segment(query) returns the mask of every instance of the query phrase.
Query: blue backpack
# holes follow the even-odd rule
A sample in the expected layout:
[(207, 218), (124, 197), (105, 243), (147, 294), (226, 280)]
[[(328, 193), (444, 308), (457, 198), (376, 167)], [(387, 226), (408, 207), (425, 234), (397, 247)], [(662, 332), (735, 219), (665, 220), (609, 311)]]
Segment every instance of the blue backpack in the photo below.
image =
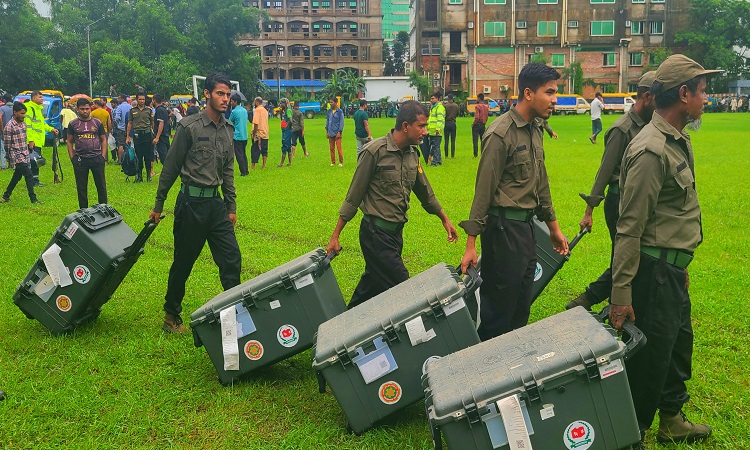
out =
[(126, 175), (126, 182), (129, 181), (129, 177), (138, 175), (138, 165), (133, 145), (128, 145), (123, 154), (121, 162), (121, 168), (122, 172)]

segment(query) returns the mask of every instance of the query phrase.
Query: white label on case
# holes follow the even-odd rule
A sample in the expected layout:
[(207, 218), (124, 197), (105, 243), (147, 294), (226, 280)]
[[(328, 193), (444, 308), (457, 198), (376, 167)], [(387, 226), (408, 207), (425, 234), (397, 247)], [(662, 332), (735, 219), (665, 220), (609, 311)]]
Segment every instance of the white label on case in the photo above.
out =
[(301, 277), (294, 280), (294, 285), (296, 289), (300, 289), (305, 286), (313, 284), (314, 280), (312, 274), (308, 274), (306, 275)]
[(443, 310), (446, 316), (449, 316), (458, 311), (466, 306), (465, 302), (463, 298), (460, 298), (443, 305)]
[(555, 356), (555, 352), (548, 352), (548, 353), (541, 355), (536, 358), (537, 362), (541, 362), (542, 361), (550, 358)]
[(622, 361), (619, 359), (613, 361), (606, 365), (599, 367), (600, 377), (602, 379), (604, 379), (614, 375), (623, 371)]
[(415, 346), (430, 340), (436, 336), (434, 329), (426, 330), (421, 316), (418, 316), (404, 324), (412, 346)]
[(240, 370), (239, 359), (239, 348), (237, 340), (237, 328), (236, 311), (235, 307), (230, 307), (220, 311), (220, 319), (222, 338), (222, 345), (224, 361), (224, 371), (235, 370)]
[(271, 310), (279, 308), (281, 306), (279, 300), (274, 300), (269, 303)]
[(385, 354), (381, 354), (364, 364), (358, 366), (366, 385), (373, 381), (390, 372), (391, 367), (387, 357)]
[(64, 234), (65, 237), (70, 240), (73, 236), (79, 227), (78, 226), (75, 222), (72, 222), (69, 226)]
[(540, 411), (541, 420), (546, 420), (555, 416), (554, 409), (554, 405), (552, 404), (545, 404), (541, 410)]
[(530, 439), (521, 407), (519, 402), (518, 395), (514, 395), (501, 399), (496, 402), (501, 415), (508, 440), (508, 445), (510, 450), (532, 450)]

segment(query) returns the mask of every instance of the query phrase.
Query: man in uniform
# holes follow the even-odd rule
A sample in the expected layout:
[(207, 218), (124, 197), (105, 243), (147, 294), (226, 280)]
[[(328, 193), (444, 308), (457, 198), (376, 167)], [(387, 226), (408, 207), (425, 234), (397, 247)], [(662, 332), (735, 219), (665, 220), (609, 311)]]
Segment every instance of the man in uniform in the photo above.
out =
[(444, 104), (445, 111), (444, 142), (444, 154), (447, 159), (449, 156), (449, 145), (451, 148), (450, 155), (451, 159), (455, 157), (456, 124), (456, 119), (459, 114), (459, 110), (458, 106), (453, 99), (453, 94), (449, 94), (445, 97), (447, 101)]
[(435, 92), (430, 99), (431, 106), (430, 109), (427, 129), (428, 133), (428, 142), (429, 162), (431, 166), (438, 166), (442, 165), (442, 158), (440, 145), (442, 141), (442, 136), (444, 131), (445, 119), (445, 108), (441, 101), (443, 95), (439, 92)]
[[(186, 331), (180, 316), (185, 289), (185, 283), (207, 240), (218, 269), (222, 285), (225, 290), (238, 285), (240, 281), (241, 256), (234, 228), (236, 220), (236, 200), (234, 177), (233, 126), (222, 116), (228, 105), (231, 93), (230, 79), (224, 74), (211, 74), (204, 80), (204, 94), (207, 99), (207, 108), (200, 113), (186, 117), (178, 123), (175, 135), (163, 169), (150, 218), (158, 224), (169, 190), (179, 175), (181, 184), (175, 207), (174, 242), (174, 260), (170, 270), (164, 308), (165, 314), (163, 330), (173, 333), (181, 333)], [(224, 197), (219, 195), (219, 187)]]
[(153, 96), (153, 105), (155, 106), (154, 121), (154, 134), (152, 143), (155, 147), (158, 158), (163, 167), (169, 150), (171, 130), (171, 121), (167, 107), (168, 103), (160, 93)]
[[(605, 220), (613, 246), (616, 230), (616, 226), (619, 215), (619, 186), (620, 164), (626, 148), (633, 139), (651, 119), (654, 110), (653, 97), (649, 92), (657, 73), (652, 71), (642, 75), (638, 82), (636, 102), (629, 112), (620, 117), (605, 134), (605, 150), (591, 192), (588, 196), (583, 193), (579, 194), (587, 204), (585, 213), (580, 223), (581, 229), (593, 227), (593, 210), (604, 200), (604, 210)], [(566, 310), (581, 305), (588, 310), (594, 305), (603, 301), (610, 296), (612, 285), (611, 267), (608, 267), (597, 280), (590, 284), (583, 293), (566, 305)], [(605, 198), (604, 190), (608, 185), (608, 190)]]
[(137, 106), (129, 110), (126, 135), (126, 144), (130, 144), (132, 134), (134, 148), (138, 164), (138, 174), (133, 182), (143, 182), (142, 171), (145, 165), (147, 181), (151, 182), (151, 168), (153, 157), (153, 151), (152, 132), (154, 121), (154, 116), (153, 111), (150, 107), (146, 106), (146, 96), (143, 92), (136, 95)]
[[(60, 134), (57, 129), (46, 123), (43, 113), (43, 96), (40, 91), (36, 90), (30, 94), (30, 101), (24, 102), (27, 109), (25, 120), (27, 127), (27, 142), (29, 146), (29, 153), (31, 154), (35, 152), (42, 157), (42, 149), (46, 142), (46, 132), (53, 132), (56, 136)], [(60, 182), (57, 172), (57, 156), (53, 153), (53, 163), (52, 165), (55, 185)], [(32, 173), (34, 176), (36, 186), (43, 186), (38, 178), (39, 172), (38, 166), (34, 163), (32, 166)]]
[(535, 118), (549, 118), (556, 103), (558, 72), (543, 64), (530, 62), (519, 73), (519, 99), (517, 105), (498, 119), (487, 129), (482, 144), (482, 155), (479, 163), (474, 197), (469, 218), (459, 224), (468, 234), (466, 250), (462, 259), (462, 270), (466, 271), (469, 264), (476, 266), (478, 258), (475, 246), (476, 236), (482, 235), (482, 270), (484, 282), (480, 288), (480, 324), (477, 334), (484, 341), (527, 325), (531, 303), (531, 291), (536, 265), (536, 252), (534, 226), (531, 222), (534, 215), (547, 224), (554, 249), (562, 255), (568, 252), (567, 242), (558, 225), (552, 203), (543, 152), (543, 132)]
[(426, 129), (428, 112), (422, 105), (414, 101), (407, 101), (400, 107), (396, 120), (396, 127), (385, 136), (368, 143), (359, 158), (353, 179), (344, 202), (339, 211), (339, 218), (326, 250), (337, 253), (340, 249), (339, 236), (346, 224), (355, 217), (358, 207), (363, 213), (359, 236), (366, 267), (349, 304), (350, 309), (408, 279), (409, 275), (401, 256), (403, 246), (402, 229), (408, 218), (407, 211), (409, 207), (411, 191), (415, 193), (426, 211), (439, 217), (447, 233), (449, 242), (457, 242), (457, 232), (438, 201), (421, 167), (417, 147), (427, 133)]
[(676, 54), (666, 59), (657, 70), (652, 92), (655, 97), (655, 111), (651, 121), (631, 142), (622, 160), (619, 184), (621, 196), (612, 267), (612, 283), (610, 323), (619, 330), (625, 319), (633, 320), (647, 338), (647, 344), (625, 364), (639, 426), (642, 433), (650, 428), (657, 408), (660, 422), (657, 440), (663, 443), (675, 441), (690, 442), (707, 438), (711, 433), (711, 427), (690, 422), (681, 409), (690, 398), (685, 383), (691, 376), (693, 337), (687, 270), (695, 249), (702, 241), (701, 213), (695, 187), (693, 152), (689, 135), (682, 131), (687, 125), (698, 128), (707, 97), (705, 92), (707, 76), (720, 71), (706, 69), (684, 55)]

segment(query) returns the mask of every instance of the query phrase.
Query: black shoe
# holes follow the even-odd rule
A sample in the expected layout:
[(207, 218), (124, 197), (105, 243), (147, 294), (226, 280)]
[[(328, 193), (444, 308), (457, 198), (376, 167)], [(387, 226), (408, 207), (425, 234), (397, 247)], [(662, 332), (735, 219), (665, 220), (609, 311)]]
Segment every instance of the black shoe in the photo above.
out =
[(152, 182), (152, 178), (150, 174), (148, 175), (147, 176), (147, 182)]
[(42, 183), (37, 181), (34, 186), (35, 187), (41, 187), (45, 185)]
[(139, 183), (143, 182), (143, 180), (142, 176), (137, 176), (134, 181), (134, 183)]
[(31, 201), (32, 204), (43, 204), (43, 202), (37, 199)]

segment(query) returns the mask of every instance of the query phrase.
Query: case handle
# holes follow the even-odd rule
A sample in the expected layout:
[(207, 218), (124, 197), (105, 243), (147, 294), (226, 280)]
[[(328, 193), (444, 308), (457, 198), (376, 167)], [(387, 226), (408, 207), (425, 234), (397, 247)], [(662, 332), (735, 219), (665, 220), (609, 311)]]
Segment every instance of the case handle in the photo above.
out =
[[(469, 278), (468, 282), (465, 280), (466, 291), (467, 289), (467, 295), (472, 294), (481, 286), (483, 280), (479, 272), (478, 268), (471, 265), (469, 265), (467, 269), (466, 274)], [(456, 266), (457, 273), (460, 275), (462, 274), (461, 262)]]
[[(642, 347), (646, 345), (647, 339), (645, 335), (632, 321), (626, 320), (623, 324), (622, 329), (623, 335), (626, 335), (629, 339), (625, 340), (626, 348), (624, 359), (626, 361), (633, 357)], [(593, 315), (602, 323), (608, 320), (610, 308), (610, 305), (606, 305), (599, 313)]]
[(568, 256), (573, 249), (578, 243), (584, 235), (591, 232), (591, 228), (589, 227), (585, 227), (579, 231), (569, 243), (568, 248), (568, 254), (565, 256)]

